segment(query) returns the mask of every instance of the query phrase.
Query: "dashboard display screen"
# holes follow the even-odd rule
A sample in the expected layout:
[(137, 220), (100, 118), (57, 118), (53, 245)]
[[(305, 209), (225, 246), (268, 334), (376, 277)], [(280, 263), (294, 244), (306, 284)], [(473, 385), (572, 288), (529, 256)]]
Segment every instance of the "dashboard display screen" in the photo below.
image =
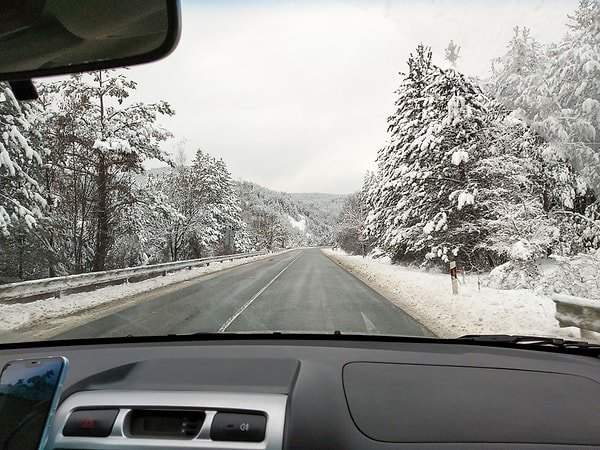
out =
[(179, 438), (185, 439), (194, 437), (198, 433), (205, 418), (205, 413), (196, 411), (167, 411), (145, 410), (140, 410), (131, 412), (130, 421), (130, 434), (133, 436), (149, 436)]

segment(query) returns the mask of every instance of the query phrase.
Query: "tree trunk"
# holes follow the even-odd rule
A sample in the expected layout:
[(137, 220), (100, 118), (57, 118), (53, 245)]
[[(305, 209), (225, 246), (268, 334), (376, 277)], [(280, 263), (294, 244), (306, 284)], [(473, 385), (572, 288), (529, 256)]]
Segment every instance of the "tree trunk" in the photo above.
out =
[(108, 249), (109, 229), (108, 204), (108, 172), (104, 156), (101, 156), (99, 161), (98, 170), (98, 177), (97, 181), (98, 187), (98, 199), (97, 222), (96, 249), (94, 261), (94, 271), (101, 271), (105, 270), (105, 266)]
[(18, 276), (20, 280), (24, 280), (25, 278), (25, 273), (23, 261), (24, 257), (24, 253), (23, 249), (24, 245), (24, 241), (22, 237), (20, 237), (17, 242), (18, 242), (19, 251), (18, 264)]
[(48, 273), (49, 277), (57, 277), (56, 266), (56, 258), (54, 252), (54, 232), (51, 230), (48, 243), (48, 255), (47, 259), (48, 265)]
[[(108, 165), (105, 156), (100, 149), (98, 164), (97, 184), (98, 194), (97, 217), (96, 247), (93, 271), (104, 271), (108, 249), (109, 230), (108, 205)], [(103, 94), (99, 93), (100, 111), (100, 121), (101, 135), (105, 137), (105, 116), (104, 101)], [(100, 92), (102, 92), (103, 83), (102, 70), (98, 74)]]

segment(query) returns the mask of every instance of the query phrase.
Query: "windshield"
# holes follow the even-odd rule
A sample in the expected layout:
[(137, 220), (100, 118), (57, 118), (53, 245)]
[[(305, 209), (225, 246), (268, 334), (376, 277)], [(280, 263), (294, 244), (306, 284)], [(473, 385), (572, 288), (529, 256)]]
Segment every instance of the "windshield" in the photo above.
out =
[(0, 342), (199, 333), (293, 332), (455, 337), (470, 334), (511, 334), (549, 336), (600, 342), (600, 214), (597, 197), (600, 193), (600, 5), (594, 1), (329, 1), (263, 2), (182, 2), (182, 36), (175, 52), (159, 62), (127, 68), (34, 80), (40, 95), (37, 101), (17, 102), (8, 85), (0, 82)]

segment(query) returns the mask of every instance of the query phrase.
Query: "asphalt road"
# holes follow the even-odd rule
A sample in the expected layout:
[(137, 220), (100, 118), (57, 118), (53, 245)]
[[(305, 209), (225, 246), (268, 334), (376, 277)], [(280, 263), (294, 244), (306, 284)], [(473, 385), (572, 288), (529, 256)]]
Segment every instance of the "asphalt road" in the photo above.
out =
[(396, 334), (417, 336), (432, 335), (423, 326), (369, 287), (325, 256), (319, 249), (303, 249), (289, 252), (229, 270), (209, 279), (204, 279), (180, 289), (174, 289), (169, 292), (57, 335), (54, 339), (140, 335), (183, 334), (201, 332), (332, 332), (339, 330), (343, 333)]

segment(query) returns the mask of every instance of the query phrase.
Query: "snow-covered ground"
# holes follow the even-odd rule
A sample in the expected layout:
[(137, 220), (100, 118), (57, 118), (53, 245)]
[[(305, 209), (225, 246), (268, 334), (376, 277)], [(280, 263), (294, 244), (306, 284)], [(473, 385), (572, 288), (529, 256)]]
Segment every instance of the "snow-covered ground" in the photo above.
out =
[(36, 325), (51, 319), (68, 316), (104, 305), (173, 284), (193, 279), (197, 277), (273, 256), (273, 254), (264, 255), (212, 264), (208, 266), (179, 271), (162, 276), (131, 284), (124, 284), (102, 288), (92, 292), (65, 295), (60, 298), (53, 298), (24, 303), (0, 304), (0, 332), (6, 332)]
[[(580, 331), (576, 328), (559, 328), (558, 322), (554, 317), (556, 309), (553, 301), (545, 295), (536, 293), (530, 289), (520, 289), (502, 290), (478, 285), (478, 277), (466, 275), (464, 279), (459, 273), (459, 295), (452, 295), (450, 275), (438, 272), (421, 270), (391, 264), (389, 258), (375, 259), (348, 255), (340, 251), (324, 249), (324, 253), (339, 263), (423, 324), (437, 335), (444, 338), (453, 338), (468, 334), (513, 334), (561, 337), (571, 339), (580, 339)], [(596, 342), (600, 342), (600, 333), (595, 333)]]

